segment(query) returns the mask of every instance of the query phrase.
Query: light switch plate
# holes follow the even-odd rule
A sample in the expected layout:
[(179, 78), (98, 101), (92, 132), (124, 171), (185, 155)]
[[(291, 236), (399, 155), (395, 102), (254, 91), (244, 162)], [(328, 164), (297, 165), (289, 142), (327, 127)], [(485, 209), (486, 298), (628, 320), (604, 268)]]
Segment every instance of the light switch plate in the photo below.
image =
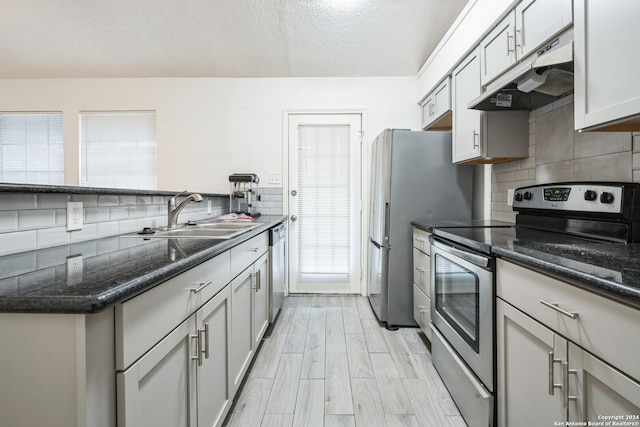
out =
[(79, 230), (83, 228), (83, 202), (67, 202), (67, 231)]

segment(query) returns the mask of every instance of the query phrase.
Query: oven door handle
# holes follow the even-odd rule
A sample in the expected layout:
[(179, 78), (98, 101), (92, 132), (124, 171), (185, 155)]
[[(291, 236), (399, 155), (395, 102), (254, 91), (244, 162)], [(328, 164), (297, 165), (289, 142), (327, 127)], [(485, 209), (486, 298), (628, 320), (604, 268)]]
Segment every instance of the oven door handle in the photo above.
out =
[(488, 268), (490, 265), (490, 258), (480, 255), (462, 250), (456, 248), (449, 245), (447, 245), (436, 240), (432, 239), (432, 245), (439, 249), (443, 251), (451, 254), (459, 258), (467, 261), (473, 264), (482, 268)]

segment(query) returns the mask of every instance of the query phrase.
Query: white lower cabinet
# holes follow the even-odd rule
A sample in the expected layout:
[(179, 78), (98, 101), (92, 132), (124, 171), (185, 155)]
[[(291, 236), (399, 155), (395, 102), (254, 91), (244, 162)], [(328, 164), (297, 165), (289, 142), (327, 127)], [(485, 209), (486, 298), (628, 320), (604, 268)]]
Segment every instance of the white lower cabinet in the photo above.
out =
[(117, 374), (119, 416), (117, 425), (126, 426), (168, 425), (179, 427), (212, 427), (221, 425), (231, 405), (231, 395), (227, 384), (228, 342), (230, 334), (230, 319), (229, 290), (227, 286), (195, 313), (182, 323), (141, 358), (125, 371)]
[(231, 295), (231, 305), (232, 317), (231, 324), (230, 371), (229, 375), (230, 387), (233, 393), (237, 390), (250, 364), (253, 354), (253, 348), (252, 325), (253, 321), (252, 306), (252, 299), (254, 275), (253, 265), (245, 270), (232, 281), (230, 285)]
[(254, 265), (255, 277), (253, 292), (254, 300), (254, 325), (253, 332), (254, 349), (257, 349), (269, 325), (269, 263), (268, 254), (264, 254)]
[(556, 425), (560, 422), (571, 421), (583, 423), (607, 421), (602, 416), (621, 416), (616, 421), (640, 422), (640, 386), (636, 356), (640, 343), (628, 332), (640, 325), (640, 311), (580, 289), (572, 285), (537, 272), (499, 259), (496, 272), (496, 323), (498, 399), (498, 421), (500, 426), (521, 425), (524, 419), (528, 425)]
[(196, 368), (194, 360), (195, 347), (192, 343), (196, 330), (195, 315), (186, 320), (136, 362), (125, 371), (117, 374), (118, 416), (118, 426), (128, 427), (139, 426), (168, 425), (178, 427), (197, 427), (196, 408)]

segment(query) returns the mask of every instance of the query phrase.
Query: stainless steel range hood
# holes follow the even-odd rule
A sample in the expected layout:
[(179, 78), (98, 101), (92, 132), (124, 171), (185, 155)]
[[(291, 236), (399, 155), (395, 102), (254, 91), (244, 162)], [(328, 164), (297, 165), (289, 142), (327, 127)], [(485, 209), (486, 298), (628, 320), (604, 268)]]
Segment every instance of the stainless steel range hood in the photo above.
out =
[(468, 108), (487, 111), (522, 110), (533, 110), (572, 93), (574, 88), (573, 79), (573, 29), (569, 29), (555, 38), (550, 42), (517, 64), (503, 75), (488, 85), (482, 95), (469, 103)]

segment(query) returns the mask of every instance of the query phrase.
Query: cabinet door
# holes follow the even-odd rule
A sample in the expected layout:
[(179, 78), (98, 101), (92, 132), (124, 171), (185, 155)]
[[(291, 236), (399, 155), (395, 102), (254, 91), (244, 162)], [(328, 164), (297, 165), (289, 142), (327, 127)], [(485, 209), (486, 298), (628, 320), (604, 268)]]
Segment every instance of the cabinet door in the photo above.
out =
[(575, 57), (574, 61), (575, 71), (575, 129), (582, 129), (640, 114), (640, 86), (637, 82), (637, 71), (640, 67), (640, 56), (628, 50), (640, 43), (640, 27), (637, 22), (640, 11), (640, 2), (633, 0), (620, 0), (615, 2), (615, 6), (608, 2), (597, 0), (574, 0), (575, 19), (574, 24), (575, 43), (574, 47)]
[(195, 316), (191, 316), (169, 334), (128, 369), (117, 374), (118, 418), (118, 426), (125, 427), (153, 426), (196, 427), (196, 387), (194, 351), (192, 344), (195, 328)]
[(429, 340), (431, 340), (430, 317), (430, 299), (423, 293), (419, 287), (414, 284), (413, 287), (414, 309), (414, 319), (421, 329), (425, 334)]
[(572, 0), (524, 0), (515, 8), (515, 21), (516, 29), (515, 31), (518, 60), (532, 52), (572, 23)]
[(482, 87), (486, 85), (508, 68), (516, 62), (515, 31), (515, 13), (510, 13), (507, 17), (496, 26), (480, 43), (480, 52), (481, 74), (480, 79)]
[(555, 422), (565, 420), (567, 415), (562, 401), (562, 362), (566, 360), (567, 342), (561, 337), (504, 301), (497, 299), (496, 316), (498, 383), (498, 418), (500, 426), (511, 426), (522, 425), (524, 419), (527, 425), (544, 426), (552, 426)]
[(454, 70), (452, 75), (453, 121), (452, 144), (453, 142), (452, 159), (454, 163), (472, 159), (481, 156), (480, 125), (482, 112), (467, 108), (468, 102), (480, 95), (480, 65), (478, 49), (471, 54)]
[(570, 421), (596, 422), (603, 421), (597, 417), (604, 415), (613, 415), (628, 416), (632, 418), (623, 418), (616, 421), (636, 423), (640, 421), (640, 383), (625, 375), (581, 348), (569, 342), (569, 371), (565, 374), (569, 381), (569, 392), (566, 397), (568, 401)]
[(451, 110), (451, 96), (450, 81), (450, 77), (447, 77), (434, 91), (433, 97), (434, 109), (433, 119), (435, 120), (439, 118), (446, 113)]
[(238, 275), (231, 283), (231, 354), (229, 363), (230, 369), (229, 377), (231, 394), (235, 394), (249, 366), (253, 353), (253, 338), (252, 333), (253, 311), (252, 307), (253, 266), (250, 266)]
[(254, 323), (253, 327), (254, 341), (254, 350), (257, 349), (264, 334), (269, 324), (269, 261), (268, 254), (264, 254), (254, 265), (255, 272), (253, 289), (254, 305)]
[(198, 418), (198, 427), (206, 427), (221, 426), (232, 403), (232, 398), (229, 388), (228, 376), (229, 352), (229, 343), (231, 335), (231, 321), (230, 292), (228, 285), (196, 312), (196, 318), (201, 358), (198, 362), (197, 378), (198, 400), (197, 410)]
[(421, 104), (421, 127), (424, 131), (432, 121), (433, 117), (433, 110), (434, 108), (433, 97), (431, 93), (428, 98)]

